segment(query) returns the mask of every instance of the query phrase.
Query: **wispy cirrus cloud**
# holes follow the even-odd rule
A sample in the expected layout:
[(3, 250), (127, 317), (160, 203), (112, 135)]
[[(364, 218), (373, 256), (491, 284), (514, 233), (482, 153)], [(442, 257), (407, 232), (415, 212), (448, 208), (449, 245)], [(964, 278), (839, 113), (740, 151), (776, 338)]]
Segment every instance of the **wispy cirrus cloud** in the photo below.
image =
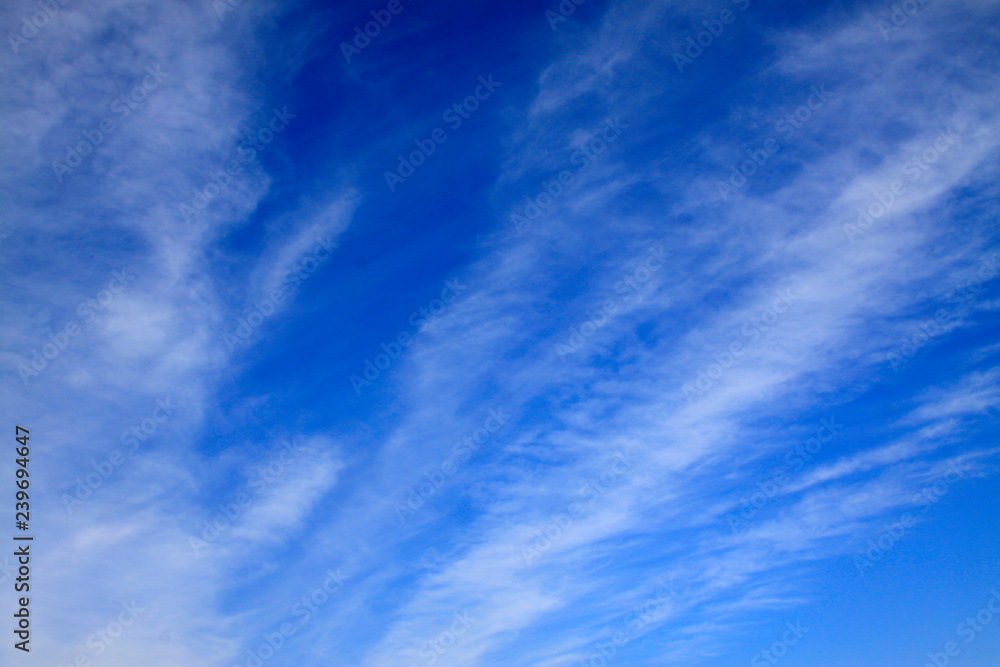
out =
[[(220, 20), (211, 6), (132, 2), (65, 8), (19, 52), (0, 56), (11, 82), (2, 93), (5, 209), (3, 339), (5, 415), (40, 432), (35, 472), (60, 489), (37, 500), (50, 550), (39, 559), (39, 597), (64, 601), (38, 614), (39, 659), (63, 663), (91, 650), (86, 640), (131, 601), (146, 610), (107, 652), (106, 664), (243, 664), (339, 567), (351, 577), (275, 650), (271, 664), (576, 664), (593, 656), (624, 626), (632, 634), (614, 653), (617, 665), (751, 659), (763, 644), (754, 629), (792, 617), (844, 579), (834, 569), (960, 459), (969, 467), (969, 488), (994, 476), (996, 450), (988, 442), (997, 400), (995, 356), (986, 340), (942, 370), (933, 361), (961, 336), (984, 336), (989, 310), (955, 319), (910, 366), (894, 373), (885, 359), (994, 242), (990, 225), (997, 139), (996, 74), (982, 55), (996, 11), (991, 4), (928, 5), (887, 41), (874, 24), (875, 9), (815, 9), (780, 24), (754, 5), (687, 72), (677, 72), (670, 55), (704, 17), (704, 8), (634, 1), (582, 7), (554, 33), (541, 12), (506, 25), (515, 36), (546, 34), (546, 50), (488, 61), (457, 31), (462, 59), (445, 47), (449, 67), (495, 65), (505, 94), (437, 148), (434, 163), (388, 204), (382, 173), (417, 120), (388, 130), (395, 79), (377, 79), (396, 49), (452, 23), (413, 7), (392, 19), (393, 33), (348, 64), (319, 34), (348, 34), (356, 19), (329, 10), (304, 18), (285, 6), (240, 3)], [(740, 531), (731, 531), (725, 516), (831, 413), (845, 424)], [(17, 369), (126, 263), (137, 277), (35, 379), (21, 383)], [(59, 499), (166, 396), (179, 407), (70, 517)], [(157, 62), (168, 76), (60, 183), (51, 166)], [(825, 106), (780, 145), (747, 184), (720, 200), (717, 184), (820, 84), (833, 92)], [(191, 217), (180, 212), (245, 146), (245, 132), (287, 101), (298, 117)], [(404, 523), (396, 506), (499, 407), (508, 417)], [(500, 230), (566, 168), (575, 175), (525, 232), (484, 248), (471, 239)], [(370, 391), (353, 393), (349, 378), (366, 355), (405, 328), (413, 339)], [(444, 278), (461, 280), (462, 298), (406, 329), (408, 315), (437, 296)], [(850, 239), (844, 229), (902, 178), (906, 185), (864, 233)], [(454, 87), (422, 87), (431, 124), (469, 79), (458, 75)], [(570, 355), (558, 348), (610, 300), (616, 306)], [(944, 132), (956, 139), (913, 177), (906, 171)], [(630, 614), (666, 582), (677, 584), (636, 627)], [(624, 128), (598, 155), (591, 148), (611, 117)], [(442, 81), (439, 48), (426, 46), (427, 70)], [(714, 376), (704, 392), (683, 391), (701, 372)], [(435, 193), (418, 178), (445, 177), (460, 174)], [(27, 5), (6, 10), (0, 24), (13, 26)], [(297, 456), (282, 460), (286, 441), (306, 443)]]

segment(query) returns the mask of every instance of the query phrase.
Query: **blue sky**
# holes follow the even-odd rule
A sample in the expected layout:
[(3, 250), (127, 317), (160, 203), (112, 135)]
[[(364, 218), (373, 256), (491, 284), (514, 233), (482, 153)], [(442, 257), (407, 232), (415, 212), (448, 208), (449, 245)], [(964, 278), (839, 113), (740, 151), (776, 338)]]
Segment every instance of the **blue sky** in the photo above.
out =
[[(773, 3), (757, 0), (372, 3), (15, 0), (0, 9), (0, 104), (2, 424), (31, 428), (33, 511), (32, 653), (17, 652), (5, 625), (2, 665), (206, 666), (363, 665), (369, 667), (746, 665), (829, 666), (990, 665), (1000, 653), (997, 443), (1000, 390), (998, 194), (1000, 91), (997, 3), (979, 1)], [(14, 613), (12, 559), (0, 560), (3, 616)], [(4, 456), (0, 477), (13, 490), (14, 457)]]

